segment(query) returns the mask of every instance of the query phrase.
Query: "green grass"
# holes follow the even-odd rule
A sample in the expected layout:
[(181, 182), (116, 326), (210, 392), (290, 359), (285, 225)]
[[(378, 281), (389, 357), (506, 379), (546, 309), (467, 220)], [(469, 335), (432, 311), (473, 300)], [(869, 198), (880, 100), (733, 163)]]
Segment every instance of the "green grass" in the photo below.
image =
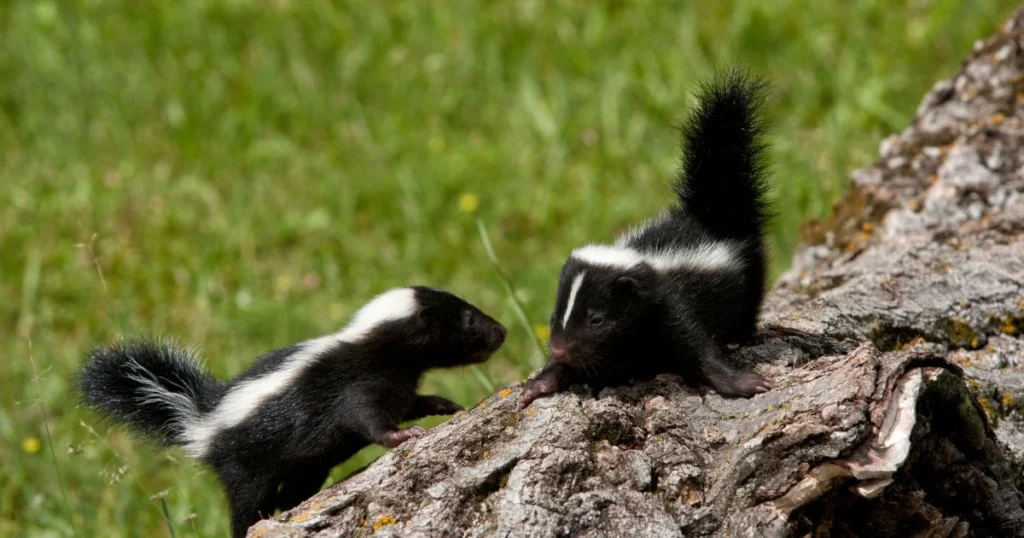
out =
[[(616, 232), (658, 211), (669, 199), (668, 181), (678, 161), (675, 126), (688, 104), (695, 80), (734, 60), (762, 73), (774, 84), (772, 156), (779, 214), (772, 231), (777, 270), (790, 258), (801, 220), (824, 214), (845, 186), (848, 171), (872, 162), (881, 137), (905, 126), (930, 83), (954, 73), (975, 40), (991, 34), (1016, 4), (1009, 1), (920, 0), (825, 2), (706, 2), (604, 1), (431, 2), (217, 1), (12, 0), (0, 3), (0, 412), (0, 536), (169, 536), (162, 498), (177, 536), (225, 534), (226, 510), (213, 476), (176, 451), (158, 452), (76, 406), (71, 377), (86, 348), (132, 331), (171, 335), (200, 347), (218, 376), (236, 374), (262, 351), (338, 329), (361, 303), (388, 287), (420, 282), (450, 288), (507, 323), (510, 341), (477, 375), (468, 370), (430, 375), (423, 387), (471, 406), (495, 386), (521, 380), (540, 359), (479, 237), (477, 218), (484, 226), (529, 324), (543, 324), (548, 317), (560, 264), (573, 245), (612, 238)], [(381, 452), (373, 448), (336, 471), (335, 479)], [(459, 198), (468, 192), (480, 200), (476, 212), (461, 212)]]

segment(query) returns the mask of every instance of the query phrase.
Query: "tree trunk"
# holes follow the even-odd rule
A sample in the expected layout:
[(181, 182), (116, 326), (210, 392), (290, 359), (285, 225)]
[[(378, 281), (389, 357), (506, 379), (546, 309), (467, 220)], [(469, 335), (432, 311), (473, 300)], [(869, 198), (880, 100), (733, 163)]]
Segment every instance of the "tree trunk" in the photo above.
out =
[(359, 474), (316, 495), (296, 509), (253, 526), (250, 536), (749, 536), (1024, 536), (1024, 505), (1019, 464), (1024, 453), (1024, 371), (1020, 333), (1024, 326), (1024, 124), (1024, 14), (1021, 10), (990, 40), (979, 43), (959, 74), (937, 84), (925, 97), (912, 126), (882, 143), (880, 162), (853, 175), (854, 187), (837, 206), (834, 217), (805, 227), (806, 244), (766, 301), (758, 343), (733, 351), (730, 358), (774, 378), (776, 389), (746, 401), (685, 387), (671, 375), (598, 393), (576, 390), (536, 401), (524, 411), (515, 410), (520, 385), (503, 390), (420, 438), (394, 449)]

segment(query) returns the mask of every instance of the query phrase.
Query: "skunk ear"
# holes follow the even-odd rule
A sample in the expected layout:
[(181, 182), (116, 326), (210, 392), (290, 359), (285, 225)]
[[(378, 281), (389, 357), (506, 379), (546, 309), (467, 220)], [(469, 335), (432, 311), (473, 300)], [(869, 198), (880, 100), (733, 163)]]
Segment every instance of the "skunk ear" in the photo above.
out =
[(416, 315), (419, 319), (426, 320), (431, 318), (434, 314), (435, 308), (429, 305), (422, 305), (417, 309)]
[(615, 283), (615, 288), (618, 292), (633, 295), (639, 295), (643, 293), (643, 286), (639, 280), (631, 276), (620, 276)]

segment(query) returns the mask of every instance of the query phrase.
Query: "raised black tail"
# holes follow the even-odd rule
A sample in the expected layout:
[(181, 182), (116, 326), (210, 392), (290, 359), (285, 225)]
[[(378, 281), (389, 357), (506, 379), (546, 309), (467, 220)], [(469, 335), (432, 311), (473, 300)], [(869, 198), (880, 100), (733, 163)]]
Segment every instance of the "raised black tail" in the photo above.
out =
[(698, 103), (682, 127), (683, 167), (675, 186), (682, 208), (708, 229), (716, 237), (741, 240), (760, 239), (769, 215), (765, 198), (767, 188), (763, 154), (766, 147), (763, 138), (765, 127), (761, 114), (768, 86), (760, 79), (738, 69), (732, 69), (703, 85), (697, 95)]
[(202, 417), (214, 408), (224, 392), (224, 386), (200, 366), (194, 352), (166, 343), (140, 339), (123, 340), (106, 348), (95, 348), (89, 354), (79, 374), (79, 387), (85, 403), (120, 423), (126, 424), (153, 441), (163, 445), (187, 444), (190, 440), (189, 431), (194, 430), (201, 422)]

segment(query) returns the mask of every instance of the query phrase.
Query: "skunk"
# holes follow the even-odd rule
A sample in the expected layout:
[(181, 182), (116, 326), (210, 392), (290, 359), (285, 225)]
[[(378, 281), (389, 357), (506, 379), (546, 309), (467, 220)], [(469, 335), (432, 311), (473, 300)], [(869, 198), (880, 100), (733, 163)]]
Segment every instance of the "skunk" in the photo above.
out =
[(453, 414), (463, 407), (442, 397), (416, 394), (419, 379), (426, 370), (484, 362), (503, 344), (507, 329), (472, 305), (447, 291), (422, 287), (397, 288), (378, 296), (359, 310), (349, 325), (339, 332), (264, 354), (246, 372), (223, 384), (200, 366), (193, 352), (160, 342), (130, 339), (90, 352), (78, 376), (84, 403), (164, 446), (178, 445), (216, 471), (230, 504), (232, 536), (241, 538), (252, 524), (278, 510), (288, 510), (317, 492), (333, 468), (372, 442), (392, 447), (425, 433), (422, 427), (400, 428), (399, 423), (430, 415)]
[(621, 237), (612, 245), (587, 245), (573, 251), (562, 268), (554, 311), (550, 320), (550, 361), (526, 386), (518, 401), (521, 406), (578, 382), (596, 387), (619, 384), (631, 378), (648, 378), (661, 373), (677, 373), (690, 383), (705, 383), (723, 395), (747, 397), (769, 390), (772, 382), (756, 373), (734, 369), (723, 360), (722, 346), (746, 341), (753, 335), (765, 288), (766, 248), (763, 233), (768, 216), (766, 173), (762, 158), (764, 127), (761, 111), (768, 87), (760, 80), (736, 69), (717, 78), (698, 92), (698, 104), (682, 127), (683, 165), (673, 187), (679, 203)]

